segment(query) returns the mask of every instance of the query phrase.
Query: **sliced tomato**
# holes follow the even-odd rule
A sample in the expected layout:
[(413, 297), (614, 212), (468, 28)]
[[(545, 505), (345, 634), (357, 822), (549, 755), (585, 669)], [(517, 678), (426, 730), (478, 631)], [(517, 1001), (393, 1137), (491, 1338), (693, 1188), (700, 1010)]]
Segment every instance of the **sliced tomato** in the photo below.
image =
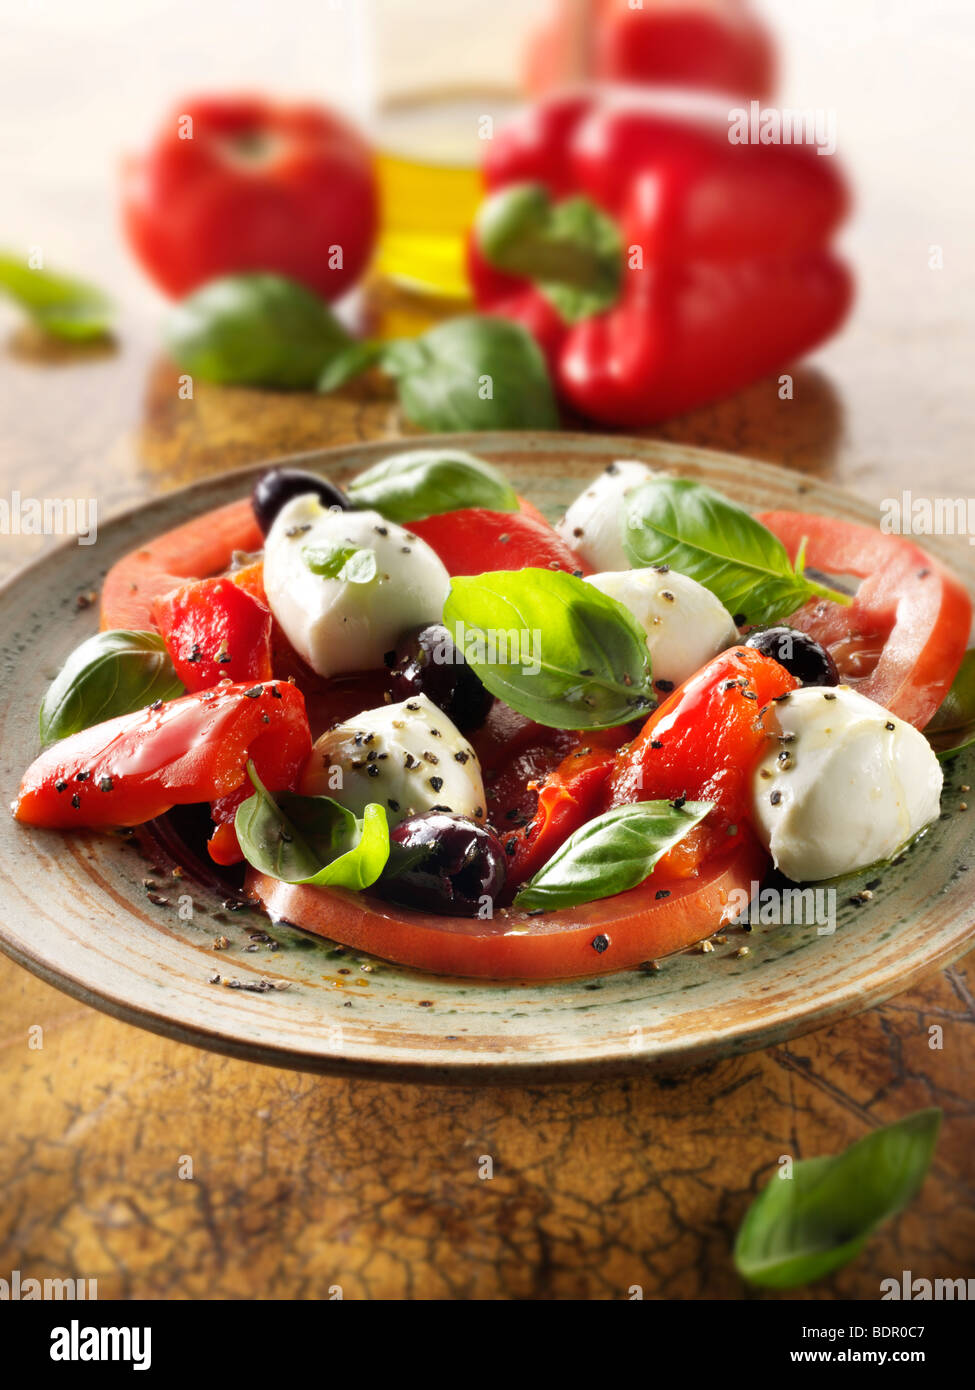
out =
[(807, 604), (788, 620), (791, 625), (810, 634), (831, 652), (843, 681), (918, 728), (924, 728), (942, 702), (956, 674), (968, 642), (972, 618), (972, 601), (958, 578), (906, 537), (885, 534), (871, 527), (823, 516), (787, 511), (763, 513), (758, 519), (781, 539), (793, 561), (804, 543), (806, 564), (827, 574), (856, 576), (863, 579), (849, 608), (820, 599)]
[(409, 529), (429, 544), (442, 561), (451, 575), (474, 575), (496, 570), (514, 570), (527, 567), (550, 568), (583, 574), (592, 572), (543, 517), (526, 512), (498, 512), (480, 508), (471, 508), (429, 517), (409, 525)]
[(18, 821), (49, 828), (132, 826), (156, 818), (175, 805), (220, 801), (239, 793), (250, 795), (245, 763), (252, 758), (262, 778), (272, 791), (292, 787), (310, 752), (311, 740), (302, 692), (287, 682), (274, 681), (255, 686), (228, 684), (113, 719), (64, 739), (41, 754), (25, 773), (13, 811)]
[(208, 512), (163, 534), (119, 560), (109, 571), (102, 586), (100, 620), (102, 629), (148, 630), (153, 626), (152, 616), (154, 603), (186, 580), (207, 578), (225, 571), (230, 565), (235, 551), (253, 551), (263, 547), (263, 537), (254, 518), (249, 497)]
[(179, 677), (189, 692), (210, 688), (226, 678), (236, 682), (253, 682), (271, 679), (271, 612), (250, 591), (226, 578), (216, 578), (188, 582), (155, 602), (153, 609), (154, 622), (162, 636)]
[(774, 699), (797, 687), (799, 682), (777, 662), (754, 649), (738, 645), (720, 654), (675, 690), (648, 719), (638, 737), (620, 754), (608, 784), (606, 804), (610, 807), (641, 800), (706, 800), (715, 803), (707, 818), (661, 861), (669, 872), (682, 875), (696, 871), (701, 862), (723, 852), (746, 831), (750, 815), (752, 770), (770, 735), (763, 729), (762, 712)]
[(499, 979), (558, 979), (599, 974), (633, 967), (684, 948), (708, 936), (733, 919), (742, 906), (738, 895), (764, 874), (768, 858), (753, 836), (742, 836), (731, 853), (702, 868), (696, 879), (668, 880), (657, 871), (636, 889), (599, 901), (534, 917), (508, 908), (491, 920), (448, 917), (407, 910), (362, 894), (284, 883), (250, 871), (245, 883), (275, 920), (282, 920), (357, 950), (434, 974)]

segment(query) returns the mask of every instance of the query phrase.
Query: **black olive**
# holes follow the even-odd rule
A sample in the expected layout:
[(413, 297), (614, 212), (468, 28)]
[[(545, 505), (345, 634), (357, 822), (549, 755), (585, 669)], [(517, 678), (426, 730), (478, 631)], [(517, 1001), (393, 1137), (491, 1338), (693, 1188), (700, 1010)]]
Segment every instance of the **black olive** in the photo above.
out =
[(394, 698), (402, 701), (423, 693), (463, 732), (478, 727), (485, 719), (493, 698), (464, 659), (446, 627), (440, 624), (429, 624), (409, 632), (400, 639), (391, 660), (391, 687)]
[(833, 658), (825, 648), (808, 635), (800, 631), (782, 625), (757, 630), (751, 633), (744, 644), (758, 650), (775, 660), (806, 686), (836, 686), (839, 682), (839, 675)]
[(376, 888), (384, 897), (408, 907), (450, 915), (475, 916), (482, 911), (486, 900), (493, 905), (499, 898), (506, 876), (506, 858), (500, 839), (489, 829), (463, 817), (435, 811), (407, 818), (390, 832), (391, 850), (389, 863)]
[(325, 507), (338, 507), (344, 510), (352, 509), (351, 501), (342, 490), (319, 475), (302, 470), (286, 468), (272, 468), (261, 476), (254, 488), (252, 495), (252, 506), (256, 520), (262, 532), (266, 536), (281, 509), (296, 496), (314, 493)]

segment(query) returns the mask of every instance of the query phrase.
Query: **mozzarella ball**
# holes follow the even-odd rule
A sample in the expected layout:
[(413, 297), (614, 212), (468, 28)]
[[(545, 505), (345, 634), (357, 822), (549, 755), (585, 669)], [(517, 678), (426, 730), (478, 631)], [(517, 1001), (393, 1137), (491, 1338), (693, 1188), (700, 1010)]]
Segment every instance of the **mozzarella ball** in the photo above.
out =
[(630, 566), (622, 543), (623, 503), (627, 494), (653, 476), (652, 471), (643, 464), (633, 460), (620, 460), (609, 465), (584, 492), (575, 499), (556, 528), (561, 537), (592, 568), (599, 571), (620, 570)]
[[(322, 676), (381, 667), (385, 655), (407, 629), (439, 620), (450, 585), (449, 573), (432, 549), (422, 540), (373, 511), (345, 511), (326, 507), (312, 494), (295, 497), (281, 509), (267, 536), (264, 557), (264, 584), (270, 608), (295, 650)], [(375, 553), (376, 574), (365, 582), (313, 572), (308, 560), (343, 548), (366, 549)]]
[(731, 616), (718, 599), (699, 583), (664, 566), (601, 573), (588, 576), (586, 581), (627, 608), (646, 632), (653, 679), (680, 684), (713, 657), (740, 639)]
[(484, 823), (486, 802), (479, 760), (471, 746), (442, 711), (423, 694), (405, 701), (365, 711), (329, 730), (316, 741), (298, 789), (304, 794), (330, 796), (360, 817), (370, 802), (385, 806), (391, 828), (408, 817), (437, 809)]
[(829, 689), (809, 686), (794, 691), (767, 709), (762, 722), (772, 738), (753, 775), (754, 821), (778, 868), (795, 881), (817, 880), (849, 873), (893, 856), (902, 845), (938, 817), (943, 778), (939, 761), (921, 732), (846, 685)]

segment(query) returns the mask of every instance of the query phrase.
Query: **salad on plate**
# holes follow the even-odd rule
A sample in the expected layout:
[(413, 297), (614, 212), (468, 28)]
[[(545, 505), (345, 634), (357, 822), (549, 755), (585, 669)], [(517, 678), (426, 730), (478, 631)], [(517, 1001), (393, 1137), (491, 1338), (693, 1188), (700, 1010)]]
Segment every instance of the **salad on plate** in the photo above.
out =
[(58, 830), (143, 827), (194, 875), (208, 874), (261, 905), (271, 917), (387, 960), (439, 974), (498, 979), (555, 979), (627, 969), (706, 940), (739, 915), (740, 905), (773, 869), (797, 883), (819, 883), (891, 860), (939, 818), (943, 771), (929, 734), (965, 657), (973, 614), (961, 582), (910, 539), (831, 517), (788, 510), (755, 515), (701, 483), (621, 459), (592, 480), (554, 527), (489, 461), (445, 447), (396, 453), (341, 486), (318, 474), (281, 466), (264, 472), (250, 497), (209, 512), (157, 537), (115, 563), (101, 588), (101, 631), (74, 650), (43, 698), (40, 754), (24, 774), (12, 812), (23, 825)]

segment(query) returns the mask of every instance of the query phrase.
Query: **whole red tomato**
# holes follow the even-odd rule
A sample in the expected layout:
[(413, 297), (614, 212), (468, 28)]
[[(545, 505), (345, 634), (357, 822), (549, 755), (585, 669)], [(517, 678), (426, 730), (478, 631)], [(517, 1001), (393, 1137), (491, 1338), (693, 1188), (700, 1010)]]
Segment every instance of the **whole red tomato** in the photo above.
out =
[(123, 218), (134, 254), (157, 285), (172, 296), (181, 296), (219, 275), (250, 271), (274, 271), (300, 281), (331, 302), (358, 280), (371, 255), (377, 227), (378, 197), (370, 150), (358, 133), (339, 116), (313, 105), (276, 105), (256, 97), (211, 97), (186, 100), (175, 108), (145, 153), (125, 162), (123, 182)]

